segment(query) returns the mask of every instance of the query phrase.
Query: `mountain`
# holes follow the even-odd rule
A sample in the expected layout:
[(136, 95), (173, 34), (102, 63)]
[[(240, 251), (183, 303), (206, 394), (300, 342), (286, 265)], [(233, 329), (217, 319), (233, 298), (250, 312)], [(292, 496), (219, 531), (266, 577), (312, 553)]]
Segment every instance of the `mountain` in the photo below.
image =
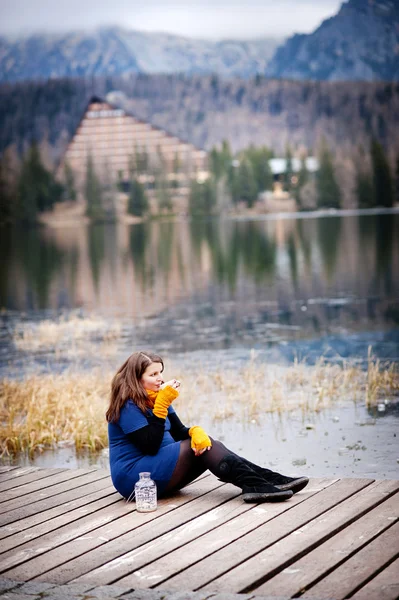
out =
[(374, 81), (378, 80), (399, 81), (399, 0), (350, 0), (341, 6), (337, 15), (326, 20), (310, 35), (295, 35), (287, 40), (285, 44), (278, 49), (265, 71), (265, 75), (272, 78), (323, 80), (335, 81), (340, 80), (357, 80)]
[(166, 73), (205, 74), (216, 73), (222, 76), (236, 76), (246, 78), (264, 71), (276, 48), (284, 40), (271, 38), (248, 41), (224, 41), (216, 42), (192, 39), (161, 33), (147, 33), (114, 27), (112, 28), (101, 28), (91, 32), (74, 32), (56, 35), (49, 34), (33, 35), (22, 38), (0, 37), (0, 81), (9, 81), (71, 77), (111, 75), (120, 75), (128, 73)]
[(250, 78), (259, 73), (270, 78), (304, 80), (329, 80), (399, 81), (399, 0), (350, 0), (342, 5), (337, 15), (326, 20), (311, 34), (297, 34), (285, 41), (272, 38), (247, 41), (228, 40), (216, 42), (186, 38), (163, 33), (147, 33), (129, 30), (119, 27), (102, 28), (89, 32), (73, 32), (62, 34), (37, 34), (22, 38), (0, 37), (0, 81), (10, 81), (95, 76), (114, 76), (138, 73), (153, 74), (183, 73), (187, 75), (214, 74), (224, 77)]

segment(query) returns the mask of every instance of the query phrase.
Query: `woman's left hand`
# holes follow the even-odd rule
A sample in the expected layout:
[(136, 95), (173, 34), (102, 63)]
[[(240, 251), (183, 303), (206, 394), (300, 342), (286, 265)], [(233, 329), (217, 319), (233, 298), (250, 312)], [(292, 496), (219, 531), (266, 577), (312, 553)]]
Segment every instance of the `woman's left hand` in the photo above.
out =
[(192, 448), (195, 455), (195, 456), (199, 456), (205, 452), (211, 450), (211, 446), (207, 446), (209, 447), (203, 448), (198, 450), (194, 448)]
[(189, 429), (189, 435), (191, 438), (191, 447), (194, 452), (195, 456), (199, 456), (204, 452), (211, 449), (212, 443), (211, 439), (209, 437), (206, 433), (200, 426), (194, 426)]

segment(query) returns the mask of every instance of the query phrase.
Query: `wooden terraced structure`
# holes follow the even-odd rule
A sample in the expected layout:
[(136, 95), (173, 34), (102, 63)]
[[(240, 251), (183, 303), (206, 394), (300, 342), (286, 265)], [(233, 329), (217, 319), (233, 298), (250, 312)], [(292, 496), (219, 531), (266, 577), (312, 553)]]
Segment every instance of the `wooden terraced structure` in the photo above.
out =
[(0, 577), (16, 581), (50, 582), (55, 584), (90, 583), (96, 586), (115, 584), (134, 590), (201, 591), (206, 598), (218, 593), (250, 593), (251, 597), (308, 598), (320, 599), (393, 600), (399, 597), (399, 481), (363, 479), (311, 479), (307, 488), (284, 503), (248, 504), (243, 502), (236, 487), (220, 482), (212, 475), (205, 475), (177, 494), (160, 500), (156, 512), (143, 514), (135, 511), (135, 504), (124, 501), (114, 489), (107, 471), (95, 469), (80, 470), (0, 467)]

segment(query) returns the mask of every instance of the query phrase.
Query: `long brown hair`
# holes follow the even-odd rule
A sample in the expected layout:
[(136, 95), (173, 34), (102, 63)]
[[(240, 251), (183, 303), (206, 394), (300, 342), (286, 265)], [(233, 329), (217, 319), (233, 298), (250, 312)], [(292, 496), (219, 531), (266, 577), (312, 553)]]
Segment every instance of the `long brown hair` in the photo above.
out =
[(154, 353), (146, 352), (135, 352), (127, 359), (119, 369), (113, 378), (111, 386), (110, 404), (106, 414), (106, 418), (108, 422), (116, 422), (119, 420), (121, 409), (129, 398), (144, 412), (148, 407), (148, 396), (144, 388), (141, 383), (141, 379), (148, 366), (154, 362), (161, 363), (163, 372), (164, 366), (162, 358)]

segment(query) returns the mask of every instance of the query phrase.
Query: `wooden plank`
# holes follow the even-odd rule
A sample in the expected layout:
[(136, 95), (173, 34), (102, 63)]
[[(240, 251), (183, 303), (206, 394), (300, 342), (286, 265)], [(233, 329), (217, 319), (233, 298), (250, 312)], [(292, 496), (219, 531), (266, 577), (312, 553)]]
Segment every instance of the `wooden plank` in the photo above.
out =
[[(229, 590), (233, 592), (242, 592), (258, 587), (266, 579), (285, 568), (319, 545), (383, 501), (385, 494), (392, 494), (399, 489), (399, 481), (377, 481), (355, 495), (348, 495), (346, 501), (342, 502), (317, 516), (302, 523), (298, 522), (289, 535), (272, 545), (264, 544), (267, 548), (261, 551), (254, 557), (240, 564), (215, 580), (205, 586), (200, 586), (207, 591), (224, 591), (227, 581)], [(355, 480), (343, 480), (342, 483), (352, 488)], [(274, 534), (274, 527), (270, 533)], [(224, 574), (226, 569), (224, 565)]]
[[(36, 491), (40, 491), (48, 488), (58, 483), (78, 477), (87, 472), (81, 470), (77, 473), (74, 471), (63, 469), (46, 469), (30, 477), (30, 482), (18, 481), (18, 486), (12, 486), (12, 488), (0, 492), (0, 510), (6, 509), (6, 502), (18, 498), (23, 502), (22, 497), (25, 495), (31, 494)], [(43, 478), (39, 477), (43, 473)], [(26, 478), (19, 478), (19, 480)]]
[[(184, 514), (188, 505), (188, 512), (196, 511), (193, 505), (197, 506), (198, 501), (205, 495), (217, 488), (226, 487), (213, 477), (206, 477), (191, 484), (176, 496), (159, 501), (158, 510), (153, 513), (139, 513), (135, 511), (129, 515), (128, 522), (120, 520), (113, 524), (112, 530), (104, 528), (97, 530), (91, 541), (84, 540), (75, 540), (74, 544), (61, 547), (62, 556), (55, 550), (53, 558), (53, 570), (48, 570), (43, 574), (37, 573), (37, 579), (61, 583), (69, 582), (77, 573), (84, 572), (90, 569), (90, 564), (94, 562), (96, 567), (102, 555), (103, 546), (115, 540), (122, 548), (119, 553), (125, 550), (129, 539), (135, 541), (143, 536), (147, 539), (155, 539), (161, 533), (168, 529), (173, 529), (174, 515), (177, 509)], [(147, 522), (151, 525), (146, 527)], [(48, 566), (48, 559), (45, 564)]]
[(398, 493), (378, 505), (378, 506), (315, 549), (307, 554), (271, 579), (268, 580), (256, 589), (256, 594), (293, 596), (301, 593), (341, 563), (391, 526), (399, 517)]
[(69, 524), (61, 528), (55, 532), (51, 532), (36, 539), (27, 542), (22, 546), (3, 553), (0, 557), (0, 572), (3, 573), (7, 571), (7, 578), (14, 578), (13, 572), (8, 570), (17, 565), (22, 565), (20, 568), (26, 572), (26, 568), (23, 564), (33, 558), (32, 562), (41, 562), (41, 569), (45, 570), (49, 560), (49, 551), (56, 548), (60, 555), (62, 552), (59, 547), (80, 538), (81, 543), (90, 538), (93, 530), (100, 528), (105, 525), (112, 526), (111, 523), (122, 516), (130, 513), (134, 510), (134, 505), (120, 500), (111, 510), (109, 506), (100, 510), (93, 514), (89, 514), (82, 518), (76, 523)]
[[(0, 504), (0, 508), (2, 513), (21, 507), (46, 497), (55, 495), (66, 489), (79, 486), (83, 480), (84, 476), (93, 473), (98, 473), (98, 469), (92, 469), (88, 471), (83, 470), (75, 471), (66, 470), (47, 477), (44, 481), (32, 482), (21, 487), (21, 494), (19, 494), (19, 488), (15, 488), (7, 491), (1, 495), (8, 498)], [(108, 476), (103, 470), (100, 475), (104, 477)]]
[[(234, 529), (235, 523), (220, 527), (215, 533), (219, 544), (220, 550), (208, 552), (207, 545), (212, 543), (212, 549), (215, 543), (212, 539), (207, 538), (202, 541), (201, 545), (194, 543), (186, 547), (185, 552), (173, 553), (169, 555), (174, 571), (172, 577), (167, 565), (162, 564), (159, 570), (157, 561), (153, 563), (153, 574), (162, 577), (157, 580), (159, 585), (168, 577), (167, 581), (163, 585), (164, 589), (173, 590), (186, 589), (195, 590), (238, 565), (244, 560), (254, 555), (273, 543), (288, 535), (317, 516), (321, 515), (354, 494), (370, 485), (372, 480), (359, 479), (334, 481), (329, 487), (319, 490), (315, 494), (309, 495), (313, 488), (312, 480), (305, 490), (288, 501), (277, 504), (267, 504), (271, 520), (241, 538), (239, 542), (231, 543), (231, 529)], [(128, 579), (122, 579), (123, 583), (137, 581), (135, 585), (142, 587), (151, 587), (153, 582), (144, 580), (142, 568), (140, 577), (133, 574)], [(298, 498), (307, 493), (305, 501), (298, 503)], [(222, 590), (233, 591), (229, 582)]]
[(28, 473), (9, 479), (0, 481), (0, 502), (3, 501), (3, 493), (7, 490), (21, 486), (28, 483), (42, 479), (63, 471), (67, 470), (59, 468), (59, 469), (38, 469), (33, 470)]
[[(200, 535), (201, 528), (213, 528), (218, 519), (226, 519), (234, 513), (249, 510), (250, 506), (242, 507), (242, 502), (234, 501), (241, 492), (235, 486), (223, 485), (197, 498), (181, 507), (177, 510), (162, 516), (151, 523), (151, 527), (140, 527), (117, 538), (58, 567), (46, 573), (46, 580), (57, 583), (76, 582), (82, 583), (89, 581), (99, 585), (114, 581), (117, 577), (127, 574), (123, 567), (127, 564), (128, 572), (132, 556), (126, 557), (126, 548), (131, 549), (140, 555), (145, 552), (145, 547), (162, 548), (163, 543), (175, 543), (178, 547), (182, 544), (185, 536)], [(96, 570), (95, 575), (90, 577), (84, 574), (104, 563), (111, 568), (100, 569), (101, 573)], [(122, 557), (119, 559), (113, 564), (114, 557)]]
[(317, 598), (334, 597), (335, 600), (342, 600), (357, 590), (368, 580), (385, 567), (390, 562), (399, 556), (399, 523), (396, 523), (335, 570), (305, 593), (303, 597), (308, 598)]
[[(216, 528), (204, 535), (156, 560), (146, 561), (143, 565), (135, 566), (135, 570), (120, 580), (121, 585), (131, 585), (135, 588), (146, 588), (158, 585), (165, 580), (169, 579), (165, 585), (168, 589), (193, 589), (191, 579), (185, 579), (185, 583), (181, 588), (179, 582), (174, 583), (174, 575), (177, 579), (179, 571), (192, 565), (207, 556), (210, 562), (216, 551), (226, 547), (233, 548), (239, 553), (244, 546), (243, 542), (251, 533), (261, 540), (264, 548), (264, 531), (269, 524), (288, 519), (291, 512), (299, 509), (313, 500), (314, 504), (321, 502), (320, 496), (327, 486), (333, 485), (332, 480), (323, 480), (315, 482), (312, 480), (308, 487), (300, 494), (295, 495), (289, 502), (279, 503), (264, 503), (258, 506), (262, 518), (260, 523), (256, 522), (251, 514), (240, 515)], [(194, 574), (202, 580), (205, 575), (201, 575), (194, 566), (190, 575)], [(173, 587), (169, 587), (171, 581)], [(314, 500), (317, 496), (319, 500)]]
[(36, 496), (36, 501), (21, 507), (17, 506), (14, 510), (10, 510), (4, 514), (0, 514), (0, 526), (8, 525), (13, 522), (27, 517), (61, 504), (67, 501), (77, 497), (86, 495), (86, 486), (93, 481), (101, 479), (107, 482), (108, 476), (104, 476), (104, 472), (95, 470), (87, 475), (76, 478), (54, 487), (57, 488), (55, 494), (45, 494), (43, 498)]
[[(219, 527), (225, 524), (230, 536), (231, 541), (238, 539), (248, 532), (252, 531), (274, 517), (277, 509), (280, 513), (292, 509), (292, 504), (281, 504), (273, 507), (269, 504), (246, 504), (238, 499), (208, 513), (202, 518), (196, 518), (186, 526), (177, 527), (172, 534), (157, 538), (156, 543), (149, 543), (119, 557), (81, 578), (75, 581), (95, 582), (100, 579), (101, 583), (119, 580), (125, 574), (123, 581), (129, 585), (127, 574), (134, 570), (134, 579), (144, 579), (148, 582), (157, 583), (160, 569), (163, 569), (163, 577), (174, 573), (175, 560), (179, 560), (179, 554), (191, 558), (193, 550), (197, 546), (206, 547), (209, 554), (220, 545)], [(293, 499), (294, 503), (304, 502), (307, 497), (317, 490), (300, 494)], [(150, 566), (156, 562), (156, 570), (152, 571)]]
[[(4, 553), (0, 558), (0, 570), (7, 569), (6, 577), (17, 581), (38, 578), (45, 581), (41, 575), (75, 557), (101, 545), (108, 541), (158, 518), (165, 512), (173, 511), (184, 503), (192, 501), (196, 496), (201, 495), (213, 487), (223, 485), (214, 478), (206, 478), (200, 480), (196, 486), (192, 485), (182, 491), (179, 495), (169, 499), (160, 500), (158, 511), (150, 513), (136, 513), (135, 504), (122, 501), (114, 507), (102, 510), (94, 515), (83, 518), (76, 523), (33, 541), (22, 546), (19, 552)], [(12, 564), (18, 565), (10, 568)]]
[(0, 480), (1, 482), (16, 478), (22, 475), (28, 474), (32, 472), (36, 472), (40, 471), (40, 467), (1, 467), (4, 469), (0, 474)]
[[(86, 506), (90, 509), (90, 503), (116, 492), (114, 488), (106, 478), (104, 478), (85, 485), (84, 489), (78, 488), (79, 493), (83, 495), (77, 497), (77, 490), (72, 490), (56, 497), (58, 501), (61, 495), (64, 502), (51, 508), (41, 506), (40, 511), (19, 520), (13, 522), (0, 528), (0, 540), (4, 539), (17, 533), (36, 526), (41, 523), (50, 521), (60, 515), (67, 513), (82, 506)], [(117, 493), (119, 499), (122, 497)]]
[(397, 600), (399, 597), (399, 558), (393, 562), (352, 596), (350, 600)]
[(102, 508), (109, 506), (121, 501), (121, 497), (112, 486), (107, 486), (106, 493), (103, 497), (99, 496), (98, 492), (95, 493), (95, 500), (89, 504), (87, 502), (87, 495), (82, 501), (82, 506), (59, 515), (52, 518), (31, 528), (7, 537), (2, 541), (0, 553), (3, 553), (19, 546), (27, 542), (45, 535), (66, 525), (70, 524), (87, 515), (94, 513)]

